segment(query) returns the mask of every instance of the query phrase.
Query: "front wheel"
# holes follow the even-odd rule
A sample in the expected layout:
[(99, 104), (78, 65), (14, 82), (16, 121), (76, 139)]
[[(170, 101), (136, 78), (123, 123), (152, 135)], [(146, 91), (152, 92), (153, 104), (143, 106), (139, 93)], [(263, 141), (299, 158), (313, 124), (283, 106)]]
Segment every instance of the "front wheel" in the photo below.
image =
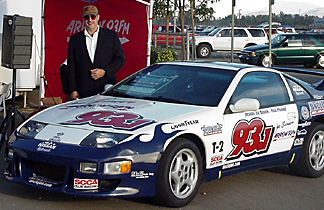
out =
[(324, 172), (324, 125), (319, 123), (314, 123), (310, 130), (305, 138), (304, 142), (301, 156), (299, 162), (295, 165), (291, 165), (290, 167), (294, 173), (304, 176), (314, 178), (322, 176)]
[(321, 69), (324, 68), (324, 55), (318, 55), (316, 65), (316, 67)]
[(207, 58), (211, 56), (211, 47), (209, 45), (205, 44), (202, 44), (198, 46), (197, 49), (197, 56), (200, 58)]
[(259, 59), (258, 64), (260, 66), (269, 67), (269, 62), (272, 62), (270, 63), (270, 67), (273, 66), (274, 62), (274, 59), (272, 55), (271, 57), (271, 61), (270, 61), (270, 57), (266, 55), (262, 55)]
[(160, 205), (172, 207), (181, 207), (186, 205), (190, 203), (198, 192), (200, 185), (202, 181), (203, 167), (202, 158), (200, 152), (195, 144), (187, 139), (179, 138), (170, 144), (167, 149), (164, 153), (160, 161), (157, 175), (156, 188), (156, 192), (155, 199)]

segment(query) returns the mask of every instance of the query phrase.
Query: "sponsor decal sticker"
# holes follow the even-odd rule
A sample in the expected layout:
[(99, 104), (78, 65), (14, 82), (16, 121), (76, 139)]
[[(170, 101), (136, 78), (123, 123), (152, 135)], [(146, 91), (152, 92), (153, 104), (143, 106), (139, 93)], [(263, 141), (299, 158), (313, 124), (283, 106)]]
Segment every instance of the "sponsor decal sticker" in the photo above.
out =
[(74, 181), (74, 189), (82, 189), (86, 190), (91, 189), (98, 189), (98, 179), (83, 179), (75, 178)]
[(306, 106), (302, 106), (301, 109), (301, 115), (304, 120), (308, 120), (310, 116), (310, 114), (308, 108)]
[(250, 112), (246, 112), (245, 115), (246, 117), (253, 116), (262, 115), (272, 113), (282, 112), (286, 111), (286, 107), (278, 107), (276, 108), (266, 109), (255, 111)]
[(60, 132), (56, 134), (56, 135), (49, 139), (49, 141), (54, 142), (60, 142), (61, 140), (61, 138), (64, 134), (64, 132)]
[(306, 121), (303, 123), (301, 123), (297, 126), (303, 127), (301, 128), (307, 127), (311, 125), (311, 122)]
[(98, 100), (90, 103), (82, 103), (77, 101), (66, 105), (59, 109), (61, 109), (65, 110), (70, 109), (114, 109), (118, 110), (123, 111), (134, 109), (134, 106), (132, 106), (137, 102), (132, 101), (118, 100), (111, 100), (106, 99), (102, 100)]
[(283, 121), (281, 124), (277, 124), (277, 128), (276, 126), (277, 129), (287, 127), (285, 126), (290, 126), (294, 124), (294, 122), (293, 121), (289, 122), (287, 122)]
[(213, 150), (213, 154), (217, 152), (223, 152), (224, 141), (220, 141), (217, 145), (217, 142), (213, 142), (212, 145)]
[(223, 165), (222, 169), (227, 169), (235, 167), (240, 166), (240, 162), (233, 162), (235, 163), (231, 163)]
[(303, 130), (298, 130), (297, 133), (297, 135), (306, 135), (307, 134), (307, 130), (305, 129), (301, 129)]
[(296, 131), (294, 130), (288, 130), (290, 131), (285, 131), (276, 133), (274, 136), (274, 138), (278, 139), (285, 138), (294, 138), (296, 133)]
[(314, 97), (316, 99), (322, 99), (324, 97), (321, 95), (315, 94)]
[(203, 135), (205, 136), (217, 134), (222, 133), (222, 129), (223, 125), (218, 123), (216, 125), (210, 126), (205, 126), (205, 124), (202, 128), (201, 126), (201, 130), (205, 133)]
[(57, 186), (57, 185), (61, 183), (57, 182), (54, 182), (43, 177), (39, 176), (38, 176), (35, 174), (34, 173), (32, 177), (29, 177), (29, 181), (28, 182), (32, 184), (34, 184), (40, 186), (48, 187), (49, 188)]
[(53, 150), (54, 150), (58, 147), (57, 146), (54, 142), (42, 142), (38, 144), (37, 151), (50, 152)]
[(185, 127), (192, 125), (199, 124), (199, 121), (197, 120), (186, 120), (178, 124), (174, 125), (171, 126), (171, 130), (172, 128), (173, 130), (178, 128)]
[(224, 158), (224, 155), (222, 154), (220, 155), (218, 155), (211, 157), (210, 166), (215, 166), (219, 165), (223, 162)]
[(324, 113), (324, 102), (322, 99), (321, 101), (309, 102), (308, 102), (310, 110), (310, 115), (313, 116), (319, 115)]
[(154, 173), (152, 172), (136, 171), (132, 171), (131, 173), (131, 177), (133, 178), (140, 179), (146, 179), (150, 177), (150, 176), (154, 176)]
[(226, 159), (228, 160), (235, 159), (239, 158), (242, 154), (247, 157), (255, 154), (259, 154), (267, 152), (269, 148), (271, 142), (271, 138), (274, 130), (273, 126), (266, 126), (264, 121), (259, 118), (254, 118), (249, 121), (243, 120), (238, 121), (233, 131), (232, 136), (232, 140), (233, 150), (229, 154)]
[(303, 145), (304, 139), (305, 138), (296, 138), (294, 141), (294, 146), (298, 146)]

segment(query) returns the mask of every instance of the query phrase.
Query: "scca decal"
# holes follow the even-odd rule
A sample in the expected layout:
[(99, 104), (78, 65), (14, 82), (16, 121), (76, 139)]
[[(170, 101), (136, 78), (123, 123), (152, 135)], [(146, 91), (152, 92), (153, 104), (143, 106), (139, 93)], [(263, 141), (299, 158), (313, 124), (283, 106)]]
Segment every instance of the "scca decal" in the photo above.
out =
[(144, 126), (154, 122), (155, 121), (142, 119), (143, 117), (139, 115), (131, 113), (114, 112), (110, 111), (96, 111), (94, 112), (90, 112), (77, 116), (75, 120), (70, 121), (61, 123), (62, 124), (70, 124), (79, 125), (88, 123), (89, 124), (94, 126), (103, 127), (112, 127), (116, 129), (123, 129), (132, 130), (136, 128)]
[(232, 144), (234, 148), (231, 152), (227, 157), (227, 161), (228, 160), (239, 158), (242, 154), (245, 156), (251, 156), (255, 154), (255, 153), (260, 154), (265, 152), (268, 150), (272, 136), (274, 130), (272, 126), (267, 127), (262, 119), (258, 118), (254, 118), (249, 122), (245, 120), (242, 120), (237, 123), (234, 129), (232, 136)]

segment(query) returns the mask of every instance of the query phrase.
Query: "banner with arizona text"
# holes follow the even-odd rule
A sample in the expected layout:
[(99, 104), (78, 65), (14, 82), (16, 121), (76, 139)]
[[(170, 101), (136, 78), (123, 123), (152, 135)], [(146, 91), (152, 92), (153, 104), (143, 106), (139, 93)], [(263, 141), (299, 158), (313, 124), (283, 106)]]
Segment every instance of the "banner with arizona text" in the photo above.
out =
[(104, 28), (108, 28), (117, 32), (123, 47), (126, 59), (125, 64), (117, 74), (117, 82), (138, 70), (146, 67), (148, 31), (147, 21), (148, 15), (148, 6), (144, 3), (150, 0), (140, 2), (135, 0), (46, 0), (44, 8), (45, 53), (45, 61), (44, 74), (49, 86), (49, 90), (45, 89), (45, 97), (61, 97), (64, 102), (65, 98), (62, 89), (59, 73), (59, 66), (66, 60), (68, 47), (69, 37), (85, 28), (85, 24), (82, 15), (82, 10), (84, 6), (93, 5), (97, 7), (100, 15), (99, 25)]

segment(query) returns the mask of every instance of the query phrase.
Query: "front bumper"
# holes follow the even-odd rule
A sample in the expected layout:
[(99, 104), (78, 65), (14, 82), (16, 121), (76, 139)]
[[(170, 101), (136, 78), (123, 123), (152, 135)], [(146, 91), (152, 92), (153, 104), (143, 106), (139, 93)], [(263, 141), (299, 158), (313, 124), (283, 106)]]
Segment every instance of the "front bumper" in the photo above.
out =
[[(7, 169), (4, 171), (3, 176), (6, 180), (49, 190), (54, 191), (77, 195), (105, 197), (139, 197), (154, 196), (155, 192), (155, 177), (157, 169), (157, 163), (158, 153), (146, 154), (145, 155), (125, 148), (126, 147), (117, 146), (107, 149), (103, 149), (58, 143), (55, 143), (55, 148), (50, 151), (37, 151), (38, 145), (43, 142), (35, 139), (23, 139), (13, 142), (9, 147), (13, 153), (10, 159), (7, 154), (5, 158), (8, 165)], [(104, 163), (118, 161), (122, 160), (132, 160), (132, 167), (130, 172), (116, 175), (104, 174)], [(94, 173), (84, 173), (80, 171), (80, 162), (86, 162), (97, 163), (97, 171)], [(80, 183), (85, 185), (83, 189), (80, 189)], [(148, 158), (151, 162), (145, 162)]]
[(243, 52), (241, 50), (241, 54), (239, 56), (240, 62), (242, 63), (256, 65), (258, 64), (258, 58), (253, 56), (250, 56), (249, 53)]

